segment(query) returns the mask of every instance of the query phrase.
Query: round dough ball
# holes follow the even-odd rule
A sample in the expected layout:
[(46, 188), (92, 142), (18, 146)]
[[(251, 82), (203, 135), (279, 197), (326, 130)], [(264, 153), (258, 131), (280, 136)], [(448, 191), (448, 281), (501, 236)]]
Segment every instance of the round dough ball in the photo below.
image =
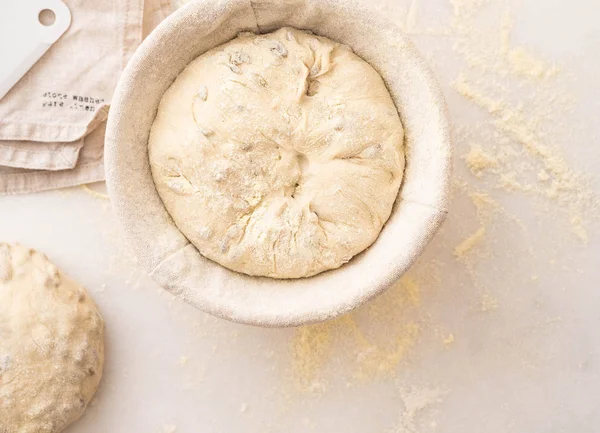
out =
[(403, 129), (396, 107), (380, 75), (347, 47), (325, 38), (289, 28), (283, 28), (273, 33), (260, 35), (247, 33), (198, 57), (185, 68), (162, 98), (149, 138), (150, 163), (157, 190), (176, 225), (203, 255), (230, 269), (251, 275), (284, 278), (306, 277), (341, 266), (374, 242), (388, 218), (399, 191), (404, 169)]
[(60, 272), (43, 254), (19, 245), (0, 244), (0, 433), (55, 433), (63, 431), (68, 425), (80, 417), (94, 394), (101, 380), (104, 357), (103, 335), (104, 324), (95, 304), (84, 289)]

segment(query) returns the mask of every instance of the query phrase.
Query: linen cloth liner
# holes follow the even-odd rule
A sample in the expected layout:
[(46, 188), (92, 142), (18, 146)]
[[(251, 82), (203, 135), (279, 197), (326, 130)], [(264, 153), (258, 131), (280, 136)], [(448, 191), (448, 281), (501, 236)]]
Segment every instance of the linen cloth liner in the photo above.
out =
[(11, 90), (0, 102), (0, 194), (26, 193), (104, 180), (103, 148), (107, 114), (117, 80), (126, 63), (145, 35), (171, 12), (170, 0), (111, 0), (107, 1), (63, 0), (71, 9), (72, 21), (70, 28)]
[[(446, 216), (449, 197), (452, 149), (446, 104), (433, 76), (416, 50), (399, 29), (354, 0), (216, 0), (189, 3), (166, 19), (142, 44), (131, 59), (117, 87), (107, 127), (106, 148), (107, 185), (113, 208), (141, 265), (161, 286), (202, 310), (233, 321), (263, 326), (292, 326), (324, 320), (346, 312), (381, 292), (400, 277), (416, 259)], [(402, 187), (390, 217), (377, 241), (368, 249), (340, 268), (313, 277), (295, 280), (280, 280), (252, 277), (231, 271), (202, 256), (181, 233), (170, 217), (156, 191), (148, 160), (148, 136), (161, 98), (178, 74), (198, 55), (233, 38), (241, 31), (267, 32), (285, 26), (306, 29), (348, 45), (380, 72), (396, 104), (405, 128), (407, 163)]]

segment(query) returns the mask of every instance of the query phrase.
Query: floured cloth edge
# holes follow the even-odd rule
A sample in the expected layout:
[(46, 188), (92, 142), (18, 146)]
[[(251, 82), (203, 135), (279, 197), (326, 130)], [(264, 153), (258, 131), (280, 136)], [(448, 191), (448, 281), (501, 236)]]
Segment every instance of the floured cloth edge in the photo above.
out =
[(0, 141), (26, 141), (46, 143), (57, 142), (70, 142), (78, 140), (82, 138), (93, 130), (108, 118), (109, 105), (102, 105), (88, 121), (85, 125), (81, 124), (73, 125), (60, 124), (28, 123), (0, 123)]
[(103, 161), (94, 161), (92, 162), (83, 164), (69, 170), (51, 171), (41, 170), (25, 173), (18, 173), (0, 174), (0, 195), (11, 195), (38, 192), (63, 188), (101, 181), (105, 180)]
[(55, 189), (104, 180), (103, 150), (105, 137), (106, 123), (103, 123), (83, 139), (83, 145), (79, 153), (78, 163), (74, 168), (62, 170), (33, 170), (0, 166), (0, 195), (20, 194)]
[(56, 143), (45, 143), (25, 141), (0, 141), (0, 166), (4, 166), (16, 168), (46, 170), (52, 171), (70, 169), (74, 168), (77, 164), (80, 151), (84, 143), (83, 138), (74, 142), (68, 143), (54, 142)]

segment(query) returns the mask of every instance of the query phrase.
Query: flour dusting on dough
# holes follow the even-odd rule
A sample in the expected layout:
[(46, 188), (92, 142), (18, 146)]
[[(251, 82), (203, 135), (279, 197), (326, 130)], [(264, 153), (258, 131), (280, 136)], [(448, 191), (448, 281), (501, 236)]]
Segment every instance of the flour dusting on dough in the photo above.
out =
[(283, 28), (273, 33), (258, 35), (247, 33), (202, 55), (188, 65), (164, 95), (151, 131), (149, 149), (152, 171), (158, 192), (177, 226), (203, 255), (232, 270), (251, 275), (278, 278), (302, 278), (340, 267), (373, 243), (389, 217), (403, 177), (403, 128), (396, 107), (382, 79), (374, 69), (345, 46), (295, 29)]

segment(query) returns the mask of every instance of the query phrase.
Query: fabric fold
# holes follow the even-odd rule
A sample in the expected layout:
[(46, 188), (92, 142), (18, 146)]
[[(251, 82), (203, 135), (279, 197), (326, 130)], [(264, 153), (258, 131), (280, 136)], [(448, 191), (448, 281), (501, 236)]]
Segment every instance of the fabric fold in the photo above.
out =
[(116, 83), (127, 62), (144, 37), (172, 11), (170, 0), (110, 0), (99, 2), (84, 0), (63, 0), (71, 10), (72, 20), (70, 28), (0, 101), (0, 194), (17, 194), (53, 189), (104, 180), (103, 150), (106, 121)]
[(59, 142), (43, 143), (31, 141), (0, 141), (0, 166), (28, 169), (51, 170), (49, 171), (71, 169), (76, 167), (80, 151), (84, 144), (84, 138), (74, 142), (68, 143)]

